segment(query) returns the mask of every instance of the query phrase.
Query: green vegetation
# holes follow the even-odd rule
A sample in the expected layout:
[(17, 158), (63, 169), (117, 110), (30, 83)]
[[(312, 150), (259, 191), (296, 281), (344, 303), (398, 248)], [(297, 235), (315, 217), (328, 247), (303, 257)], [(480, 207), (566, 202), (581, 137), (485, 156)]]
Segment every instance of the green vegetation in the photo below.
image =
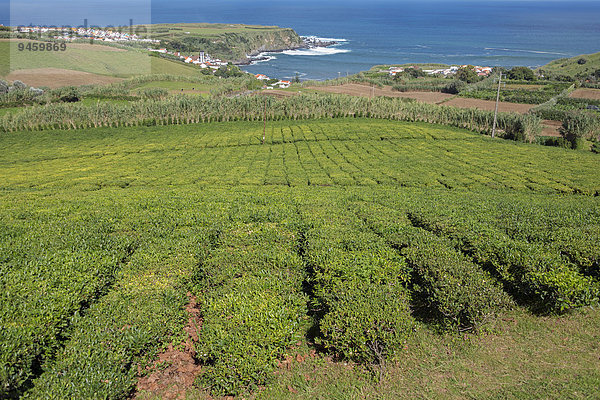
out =
[(553, 78), (565, 79), (568, 78), (573, 79), (577, 78), (580, 79), (593, 78), (598, 79), (600, 76), (596, 76), (596, 72), (600, 69), (600, 53), (595, 53), (593, 54), (583, 55), (567, 58), (557, 59), (538, 69), (538, 71), (548, 77)]
[(600, 141), (600, 121), (596, 116), (589, 113), (579, 112), (571, 112), (566, 115), (561, 128), (561, 133), (564, 138), (571, 143), (572, 148), (576, 149), (583, 148), (584, 142), (586, 140), (591, 140)]
[(518, 67), (514, 67), (507, 72), (508, 79), (514, 80), (531, 81), (535, 80), (535, 76), (534, 71), (529, 68), (521, 66), (516, 66)]
[(467, 66), (459, 68), (455, 75), (458, 80), (468, 83), (474, 83), (480, 81), (481, 79), (478, 75), (476, 71), (474, 66), (470, 65), (467, 65)]
[(193, 23), (189, 24), (155, 24), (147, 27), (150, 36), (154, 39), (161, 40), (161, 46), (184, 53), (196, 53), (200, 51), (204, 51), (214, 57), (233, 62), (246, 62), (246, 56), (265, 51), (281, 50), (303, 46), (303, 41), (292, 29), (273, 26), (256, 26), (233, 24), (216, 24)]
[[(490, 134), (493, 123), (493, 113), (472, 109), (462, 109), (419, 103), (402, 99), (379, 98), (373, 99), (346, 96), (326, 95), (300, 95), (279, 100), (257, 97), (212, 98), (208, 100), (186, 96), (178, 96), (159, 101), (142, 101), (121, 105), (98, 103), (96, 107), (89, 107), (76, 104), (53, 104), (43, 107), (32, 107), (15, 114), (8, 114), (0, 119), (0, 129), (9, 132), (20, 130), (82, 129), (91, 127), (112, 126), (141, 126), (183, 124), (217, 121), (253, 121), (265, 119), (265, 112), (267, 120), (322, 118), (365, 117), (417, 122), (421, 121), (465, 128), (481, 133)], [(498, 119), (498, 128), (503, 131), (503, 136), (509, 139), (533, 142), (540, 129), (540, 120), (536, 117), (501, 112)]]
[[(563, 313), (599, 301), (600, 221), (598, 155), (490, 139), (461, 129), (427, 124), (357, 118), (269, 121), (266, 142), (262, 145), (262, 122), (229, 122), (148, 127), (110, 128), (3, 133), (0, 137), (0, 241), (1, 323), (0, 376), (2, 396), (117, 399), (131, 396), (138, 375), (165, 345), (185, 343), (187, 292), (197, 296), (203, 322), (194, 345), (197, 360), (203, 367), (196, 384), (216, 395), (269, 396), (284, 382), (300, 388), (278, 373), (277, 365), (298, 345), (357, 363), (351, 370), (367, 391), (374, 384), (364, 377), (378, 375), (382, 385), (394, 385), (394, 375), (413, 362), (414, 375), (437, 357), (420, 353), (443, 342), (463, 360), (477, 363), (478, 350), (467, 343), (480, 340), (475, 334), (459, 346), (463, 332), (484, 333), (504, 341), (506, 318), (517, 315), (527, 332), (534, 332), (548, 320), (528, 313)], [(579, 328), (577, 353), (597, 343), (597, 330), (586, 325), (587, 312), (567, 318)], [(569, 383), (573, 390), (588, 391), (600, 377), (588, 374), (586, 379)], [(584, 372), (585, 363), (576, 354), (567, 368)], [(551, 390), (531, 375), (528, 390)], [(528, 350), (536, 354), (549, 344), (533, 340)], [(545, 373), (545, 365), (530, 365), (530, 374)], [(515, 385), (517, 375), (493, 375)], [(494, 390), (484, 385), (473, 393), (490, 394)], [(312, 362), (318, 375), (328, 365)]]
[[(571, 83), (554, 83), (550, 84), (546, 84), (536, 88), (524, 88), (520, 87), (516, 88), (501, 88), (500, 97), (500, 101), (516, 103), (535, 104), (541, 104), (547, 102), (553, 98), (559, 96), (562, 92), (570, 87)], [(496, 88), (490, 83), (487, 88), (483, 87), (476, 90), (461, 92), (461, 96), (486, 100), (491, 100), (495, 101), (497, 96), (497, 78), (496, 81)], [(511, 80), (506, 82), (507, 85), (514, 84)]]
[(124, 46), (118, 47), (99, 44), (85, 44), (79, 43), (67, 44), (66, 52), (37, 52), (17, 51), (17, 45), (24, 40), (13, 40), (9, 41), (0, 41), (0, 58), (5, 60), (6, 66), (0, 66), (1, 75), (4, 76), (13, 71), (40, 68), (55, 68), (79, 71), (115, 77), (129, 77), (147, 74), (167, 74), (191, 76), (200, 75), (199, 69), (193, 66), (160, 58), (149, 56), (147, 50)]

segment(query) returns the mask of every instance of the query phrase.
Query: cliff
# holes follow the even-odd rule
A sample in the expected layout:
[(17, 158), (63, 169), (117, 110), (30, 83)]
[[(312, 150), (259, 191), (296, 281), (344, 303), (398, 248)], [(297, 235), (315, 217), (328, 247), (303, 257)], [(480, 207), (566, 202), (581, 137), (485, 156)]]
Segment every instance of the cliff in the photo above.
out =
[(293, 29), (288, 28), (219, 24), (162, 24), (152, 26), (154, 37), (161, 40), (164, 46), (185, 54), (203, 51), (217, 58), (238, 63), (244, 63), (247, 59), (247, 55), (251, 56), (266, 51), (277, 51), (305, 47), (303, 40)]

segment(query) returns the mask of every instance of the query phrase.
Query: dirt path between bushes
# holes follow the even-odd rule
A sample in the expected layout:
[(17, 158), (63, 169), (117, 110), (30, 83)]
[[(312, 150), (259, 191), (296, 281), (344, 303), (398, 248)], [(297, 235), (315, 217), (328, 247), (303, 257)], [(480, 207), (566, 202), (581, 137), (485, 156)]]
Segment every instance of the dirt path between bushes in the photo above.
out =
[(201, 367), (196, 361), (195, 344), (199, 339), (198, 333), (203, 325), (196, 297), (188, 293), (189, 302), (186, 309), (189, 316), (187, 326), (184, 328), (187, 334), (187, 338), (184, 350), (177, 350), (172, 344), (163, 352), (159, 355), (153, 366), (148, 369), (148, 374), (139, 378), (134, 399), (154, 399), (177, 400), (186, 398), (186, 392), (192, 388), (196, 378), (201, 371)]

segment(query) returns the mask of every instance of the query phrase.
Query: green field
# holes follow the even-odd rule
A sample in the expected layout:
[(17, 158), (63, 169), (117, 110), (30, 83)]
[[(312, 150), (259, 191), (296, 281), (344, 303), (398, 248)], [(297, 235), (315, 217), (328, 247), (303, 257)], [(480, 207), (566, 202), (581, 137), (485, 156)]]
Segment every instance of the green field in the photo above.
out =
[(150, 26), (146, 25), (147, 30), (151, 33), (153, 38), (160, 39), (167, 38), (175, 36), (182, 37), (192, 34), (207, 36), (217, 36), (223, 34), (236, 33), (234, 34), (245, 33), (254, 33), (258, 31), (276, 31), (282, 29), (276, 26), (263, 26), (253, 25), (231, 24), (190, 23), (181, 23), (179, 24), (154, 24)]
[(594, 309), (600, 294), (600, 186), (599, 155), (492, 139), (460, 129), (436, 125), (358, 118), (268, 121), (265, 145), (262, 122), (230, 122), (164, 126), (2, 133), (0, 141), (0, 397), (126, 399), (134, 393), (137, 377), (166, 345), (189, 342), (186, 331), (188, 294), (196, 296), (202, 323), (192, 344), (201, 370), (189, 398), (228, 395), (265, 399), (348, 398), (593, 398), (600, 383), (598, 310)]
[(42, 68), (55, 68), (87, 72), (96, 74), (123, 78), (146, 74), (168, 74), (190, 76), (196, 76), (200, 75), (198, 68), (157, 57), (150, 57), (146, 50), (130, 48), (121, 48), (111, 47), (96, 43), (92, 45), (80, 43), (67, 44), (67, 51), (47, 52), (19, 51), (17, 47), (19, 43), (34, 43), (26, 40), (13, 40), (9, 41), (0, 41), (0, 56), (4, 60), (0, 67), (0, 71), (4, 77), (13, 71)]
[(132, 89), (132, 93), (139, 93), (140, 90), (154, 88), (167, 89), (172, 94), (184, 93), (189, 95), (192, 94), (203, 95), (208, 96), (211, 90), (216, 88), (219, 86), (216, 82), (208, 83), (181, 81), (152, 81), (154, 82), (149, 82), (139, 85)]
[(586, 54), (577, 56), (570, 58), (564, 58), (555, 60), (539, 68), (541, 70), (556, 74), (564, 75), (573, 77), (591, 75), (600, 68), (600, 53), (595, 53), (591, 54)]

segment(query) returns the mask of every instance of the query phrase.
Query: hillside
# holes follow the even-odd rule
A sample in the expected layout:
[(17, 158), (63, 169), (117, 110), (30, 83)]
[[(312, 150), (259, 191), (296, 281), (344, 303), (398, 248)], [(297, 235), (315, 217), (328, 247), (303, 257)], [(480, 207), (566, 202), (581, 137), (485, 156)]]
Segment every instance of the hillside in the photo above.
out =
[(264, 51), (274, 51), (302, 47), (303, 41), (293, 29), (276, 27), (224, 24), (207, 24), (203, 23), (189, 24), (157, 24), (149, 26), (152, 38), (161, 40), (163, 44), (170, 48), (184, 53), (204, 51), (211, 55), (228, 61), (241, 62), (246, 62), (246, 55), (255, 55)]
[(570, 58), (564, 58), (555, 60), (540, 68), (538, 70), (550, 72), (554, 74), (565, 75), (573, 77), (584, 77), (593, 74), (600, 69), (600, 52), (598, 53), (580, 55)]
[[(19, 79), (34, 86), (47, 86), (54, 87), (56, 79), (66, 85), (105, 83), (116, 81), (102, 77), (123, 78), (147, 74), (168, 74), (188, 76), (199, 76), (198, 68), (184, 64), (157, 57), (151, 57), (146, 50), (127, 47), (121, 47), (107, 46), (97, 42), (93, 44), (77, 43), (68, 43), (66, 51), (36, 52), (18, 50), (18, 45), (36, 42), (22, 39), (0, 41), (0, 77), (11, 80)], [(87, 75), (73, 74), (72, 70), (88, 74)]]

